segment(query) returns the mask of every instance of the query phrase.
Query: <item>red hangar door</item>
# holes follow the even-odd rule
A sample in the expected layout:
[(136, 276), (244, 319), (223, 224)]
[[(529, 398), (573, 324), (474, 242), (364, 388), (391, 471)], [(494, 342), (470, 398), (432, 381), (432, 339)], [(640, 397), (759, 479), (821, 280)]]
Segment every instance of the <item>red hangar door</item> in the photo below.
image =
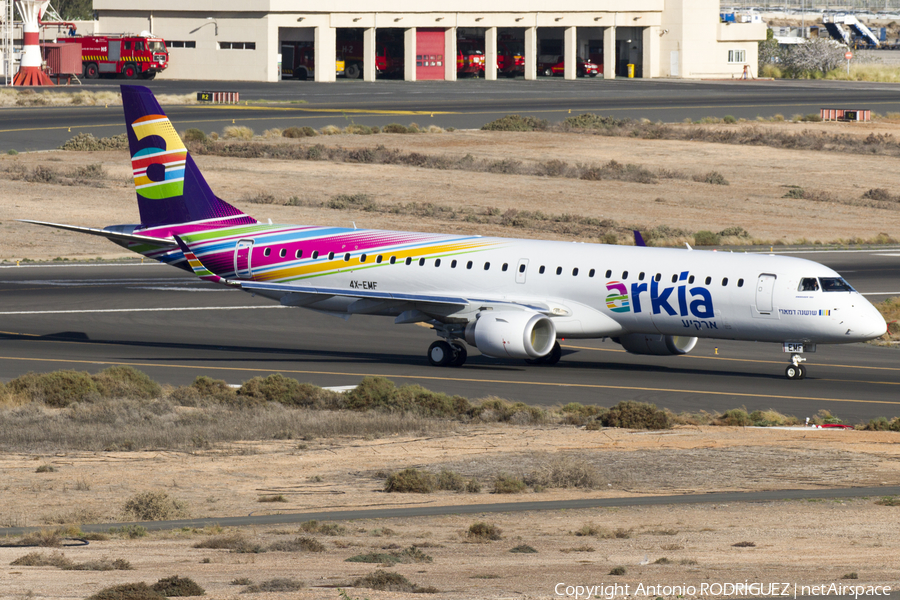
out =
[(416, 80), (445, 80), (445, 30), (434, 28), (418, 28), (416, 32)]

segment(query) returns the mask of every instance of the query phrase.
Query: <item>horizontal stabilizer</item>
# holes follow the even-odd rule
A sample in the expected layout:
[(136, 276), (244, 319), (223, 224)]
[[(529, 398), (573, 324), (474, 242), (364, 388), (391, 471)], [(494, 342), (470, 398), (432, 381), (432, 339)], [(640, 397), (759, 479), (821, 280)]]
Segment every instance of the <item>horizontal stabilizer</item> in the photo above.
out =
[(139, 243), (151, 245), (159, 247), (175, 247), (176, 245), (172, 240), (130, 233), (118, 232), (88, 227), (54, 223), (31, 220), (20, 219), (21, 222), (39, 225), (104, 237), (114, 241), (128, 243)]
[(217, 275), (209, 270), (188, 246), (180, 236), (174, 234), (174, 238), (184, 255), (194, 274), (202, 280), (228, 285), (239, 285), (235, 282), (232, 282)]

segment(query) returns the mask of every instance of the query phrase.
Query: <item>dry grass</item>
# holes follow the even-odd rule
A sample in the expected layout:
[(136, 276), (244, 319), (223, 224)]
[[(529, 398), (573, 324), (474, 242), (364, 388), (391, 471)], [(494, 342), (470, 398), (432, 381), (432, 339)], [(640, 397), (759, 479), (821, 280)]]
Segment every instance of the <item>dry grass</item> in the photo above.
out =
[[(16, 107), (84, 105), (82, 106), (122, 105), (121, 93), (117, 92), (105, 91), (82, 91), (74, 93), (25, 90), (3, 89), (0, 93), (0, 107)], [(160, 94), (155, 97), (161, 105), (176, 105), (197, 104), (196, 94), (175, 95), (171, 94)]]

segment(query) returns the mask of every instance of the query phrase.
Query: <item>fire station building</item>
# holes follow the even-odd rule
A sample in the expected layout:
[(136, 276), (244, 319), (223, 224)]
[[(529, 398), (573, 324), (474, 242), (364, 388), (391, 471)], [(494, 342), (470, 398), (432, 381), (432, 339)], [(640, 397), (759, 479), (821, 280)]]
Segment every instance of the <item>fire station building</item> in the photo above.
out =
[[(766, 38), (764, 23), (724, 23), (719, 20), (719, 0), (573, 0), (500, 2), (496, 0), (461, 0), (451, 3), (428, 0), (335, 0), (327, 6), (307, 0), (149, 0), (138, 7), (130, 0), (94, 0), (97, 33), (108, 34), (148, 31), (165, 39), (170, 53), (170, 66), (159, 78), (190, 79), (277, 81), (294, 70), (299, 52), (303, 52), (309, 77), (327, 83), (339, 76), (374, 81), (377, 76), (390, 75), (407, 80), (456, 80), (461, 74), (462, 48), (474, 48), (483, 55), (484, 79), (518, 75), (530, 80), (551, 73), (570, 79), (582, 74), (580, 66), (585, 61), (600, 65), (603, 78), (623, 77), (724, 78), (741, 77), (748, 65), (750, 76), (756, 76), (757, 42)], [(501, 68), (511, 55), (518, 57), (518, 71)]]

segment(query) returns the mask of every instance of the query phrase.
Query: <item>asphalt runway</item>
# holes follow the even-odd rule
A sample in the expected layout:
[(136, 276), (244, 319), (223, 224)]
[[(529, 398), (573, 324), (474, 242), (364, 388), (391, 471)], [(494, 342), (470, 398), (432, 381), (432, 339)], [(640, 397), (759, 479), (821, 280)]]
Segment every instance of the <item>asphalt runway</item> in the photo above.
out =
[[(293, 81), (273, 83), (243, 82), (155, 81), (141, 82), (160, 94), (190, 94), (200, 91), (239, 91), (242, 99), (255, 102), (238, 106), (165, 106), (166, 112), (178, 130), (196, 127), (208, 132), (219, 131), (232, 124), (249, 126), (258, 132), (275, 127), (336, 125), (342, 127), (351, 123), (382, 126), (394, 122), (462, 128), (478, 128), (490, 121), (512, 113), (536, 116), (557, 123), (571, 114), (589, 112), (621, 118), (645, 118), (655, 121), (672, 122), (730, 115), (751, 120), (781, 114), (788, 118), (795, 114), (818, 113), (820, 108), (861, 108), (883, 113), (900, 111), (900, 84), (857, 82), (811, 81), (710, 81), (617, 79), (609, 81), (597, 78), (566, 81), (559, 78), (541, 78), (535, 81), (501, 79), (495, 82), (468, 79), (455, 82), (352, 81), (340, 80), (333, 84)], [(100, 137), (124, 132), (121, 106), (29, 107), (0, 108), (0, 152), (54, 149), (81, 131)], [(83, 87), (49, 89), (47, 93), (102, 90), (117, 91), (124, 80), (105, 79), (87, 82)]]
[[(177, 269), (156, 264), (80, 265), (0, 267), (0, 379), (9, 380), (27, 372), (69, 369), (96, 371), (114, 364), (131, 364), (163, 383), (186, 385), (202, 374), (237, 384), (254, 376), (277, 372), (322, 386), (355, 385), (366, 375), (385, 375), (400, 384), (417, 383), (434, 390), (475, 398), (493, 395), (544, 407), (574, 402), (609, 406), (623, 399), (649, 402), (678, 411), (719, 411), (744, 406), (749, 410), (773, 408), (803, 418), (825, 408), (851, 422), (900, 415), (900, 365), (897, 350), (866, 345), (820, 346), (816, 354), (807, 354), (809, 377), (799, 382), (784, 378), (787, 357), (778, 345), (702, 340), (690, 355), (675, 357), (633, 356), (610, 341), (565, 341), (563, 361), (551, 368), (481, 357), (474, 350), (463, 369), (430, 367), (424, 353), (435, 337), (429, 329), (414, 325), (397, 326), (388, 318), (355, 316), (347, 321), (296, 308), (282, 308), (266, 300), (201, 282)], [(835, 267), (873, 301), (900, 294), (900, 252), (876, 250), (850, 253), (830, 252), (803, 256)]]

